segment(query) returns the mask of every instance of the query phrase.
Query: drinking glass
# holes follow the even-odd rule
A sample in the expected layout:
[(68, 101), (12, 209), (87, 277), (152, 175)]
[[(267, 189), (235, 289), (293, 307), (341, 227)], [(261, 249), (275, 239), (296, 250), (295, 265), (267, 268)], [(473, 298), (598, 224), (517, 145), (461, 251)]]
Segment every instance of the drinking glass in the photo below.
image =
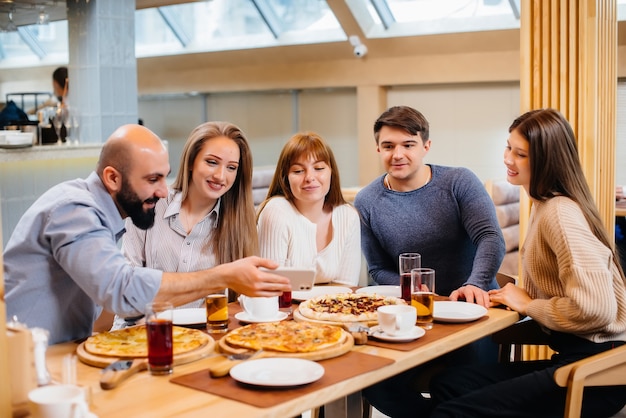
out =
[[(279, 296), (278, 302), (279, 306), (279, 310), (288, 314), (292, 313), (292, 291), (284, 292)], [(279, 260), (280, 267), (291, 267), (291, 262), (289, 259)]]
[(413, 285), (412, 283), (411, 304), (417, 309), (417, 317), (416, 324), (425, 329), (431, 329), (433, 326), (434, 300), (435, 296), (435, 270), (430, 268), (414, 268), (411, 273)]
[(173, 370), (173, 305), (168, 302), (153, 302), (146, 305), (146, 321), (148, 348), (148, 367), (152, 375), (164, 375), (171, 374)]
[(399, 270), (400, 278), (401, 296), (407, 303), (411, 303), (412, 282), (411, 277), (411, 272), (413, 269), (421, 267), (421, 255), (418, 253), (402, 253), (399, 257)]
[(207, 329), (208, 333), (223, 333), (227, 332), (229, 319), (228, 314), (228, 299), (225, 292), (223, 293), (216, 293), (208, 295), (205, 299), (206, 305)]

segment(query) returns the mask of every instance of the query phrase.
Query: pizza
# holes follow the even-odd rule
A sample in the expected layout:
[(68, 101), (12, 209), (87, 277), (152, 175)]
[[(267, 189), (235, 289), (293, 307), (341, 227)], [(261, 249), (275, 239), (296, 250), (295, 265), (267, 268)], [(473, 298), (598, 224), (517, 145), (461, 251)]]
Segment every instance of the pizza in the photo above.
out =
[[(88, 338), (84, 343), (84, 349), (89, 353), (102, 356), (122, 358), (136, 358), (147, 357), (147, 333), (145, 324), (113, 331), (98, 333)], [(186, 353), (204, 346), (209, 343), (209, 336), (203, 332), (199, 330), (173, 326), (173, 351), (174, 355)]]
[(329, 295), (322, 295), (306, 300), (299, 305), (299, 312), (304, 318), (324, 321), (339, 322), (366, 322), (377, 321), (377, 308), (381, 306), (388, 305), (407, 304), (404, 300), (396, 297), (374, 294), (344, 293)]
[(256, 323), (238, 328), (228, 333), (224, 338), (226, 343), (232, 347), (279, 352), (286, 353), (301, 353), (318, 351), (338, 345), (344, 342), (346, 335), (342, 328), (333, 325), (291, 321), (269, 323)]

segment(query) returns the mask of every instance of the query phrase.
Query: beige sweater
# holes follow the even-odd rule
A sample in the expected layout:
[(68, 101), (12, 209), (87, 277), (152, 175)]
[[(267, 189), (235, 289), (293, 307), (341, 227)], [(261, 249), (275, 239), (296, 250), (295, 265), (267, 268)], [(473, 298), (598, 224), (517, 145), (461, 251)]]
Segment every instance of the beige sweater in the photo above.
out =
[(612, 260), (611, 252), (593, 235), (578, 204), (566, 197), (557, 197), (544, 202), (534, 202), (527, 236), (522, 249), (523, 285), (533, 300), (528, 307), (527, 314), (541, 324), (552, 330), (569, 333), (596, 342), (616, 340), (626, 340), (626, 291), (624, 281)]

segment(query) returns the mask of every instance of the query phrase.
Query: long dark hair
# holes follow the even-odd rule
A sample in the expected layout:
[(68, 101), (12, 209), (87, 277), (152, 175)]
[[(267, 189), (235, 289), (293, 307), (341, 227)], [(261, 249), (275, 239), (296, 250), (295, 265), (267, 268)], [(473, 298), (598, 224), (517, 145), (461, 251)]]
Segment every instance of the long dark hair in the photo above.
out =
[(556, 196), (565, 196), (578, 203), (594, 235), (608, 248), (613, 252), (613, 259), (621, 272), (620, 263), (613, 244), (613, 239), (609, 235), (601, 218), (585, 177), (579, 157), (575, 136), (570, 124), (561, 113), (554, 109), (547, 108), (530, 111), (515, 119), (509, 128), (509, 132), (516, 131), (529, 142), (530, 178), (529, 192), (530, 197), (538, 201), (545, 201)]

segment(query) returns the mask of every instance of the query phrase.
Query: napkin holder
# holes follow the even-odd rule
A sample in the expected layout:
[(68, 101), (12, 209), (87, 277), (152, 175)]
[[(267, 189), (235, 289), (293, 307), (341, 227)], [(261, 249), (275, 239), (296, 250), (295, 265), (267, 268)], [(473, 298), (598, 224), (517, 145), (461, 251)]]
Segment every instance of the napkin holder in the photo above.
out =
[(24, 326), (8, 323), (7, 328), (9, 367), (9, 379), (11, 391), (11, 401), (14, 409), (26, 406), (28, 401), (28, 395), (29, 391), (38, 387), (38, 383), (34, 355), (34, 345), (31, 330)]

